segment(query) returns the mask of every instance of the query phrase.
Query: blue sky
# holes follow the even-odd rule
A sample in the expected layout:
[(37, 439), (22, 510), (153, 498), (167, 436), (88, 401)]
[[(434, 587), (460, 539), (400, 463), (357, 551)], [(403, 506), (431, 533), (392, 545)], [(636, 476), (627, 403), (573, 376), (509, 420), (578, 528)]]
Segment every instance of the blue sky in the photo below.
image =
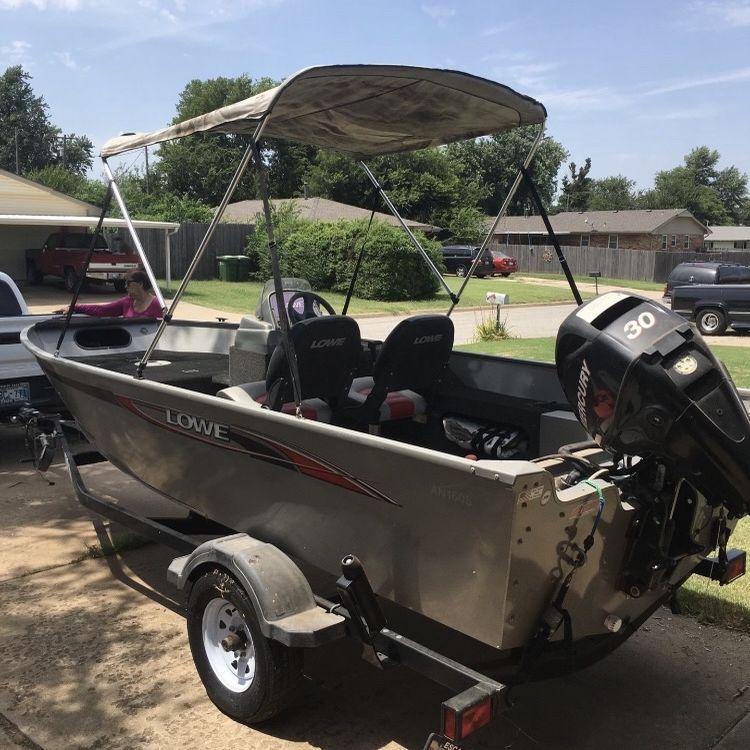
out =
[(706, 145), (721, 152), (721, 167), (733, 164), (750, 174), (750, 55), (750, 0), (548, 1), (525, 3), (496, 0), (357, 1), (297, 0), (0, 0), (0, 70), (19, 63), (32, 74), (34, 90), (48, 102), (51, 121), (65, 131), (89, 135), (97, 148), (119, 132), (162, 128), (174, 115), (177, 98), (188, 80), (243, 74), (280, 79), (308, 65), (336, 63), (394, 63), (453, 68), (500, 81), (542, 101), (549, 111), (548, 132), (563, 144), (578, 165), (591, 156), (593, 178), (624, 173), (642, 188), (651, 187), (655, 171), (675, 167), (694, 146)]

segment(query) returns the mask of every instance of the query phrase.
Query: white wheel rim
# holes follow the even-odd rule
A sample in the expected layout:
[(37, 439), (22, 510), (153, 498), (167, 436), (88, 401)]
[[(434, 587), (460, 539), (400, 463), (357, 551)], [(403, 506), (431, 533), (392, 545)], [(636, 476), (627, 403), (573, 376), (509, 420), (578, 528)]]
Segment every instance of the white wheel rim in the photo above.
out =
[(704, 328), (708, 331), (713, 331), (717, 329), (719, 324), (718, 316), (714, 313), (709, 313), (704, 315), (702, 320)]
[[(248, 627), (235, 605), (221, 597), (210, 600), (204, 611), (202, 621), (203, 646), (212, 670), (222, 685), (232, 692), (241, 693), (249, 689), (254, 679), (256, 664), (253, 640)], [(234, 632), (244, 638), (245, 644), (239, 651), (225, 651), (220, 641)]]

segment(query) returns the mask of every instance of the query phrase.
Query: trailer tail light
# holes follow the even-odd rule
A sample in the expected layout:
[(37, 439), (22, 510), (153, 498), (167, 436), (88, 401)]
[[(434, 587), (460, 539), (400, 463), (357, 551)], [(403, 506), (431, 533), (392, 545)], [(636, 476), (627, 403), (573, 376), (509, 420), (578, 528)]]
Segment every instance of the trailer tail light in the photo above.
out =
[(728, 554), (728, 560), (726, 566), (725, 573), (721, 582), (723, 584), (728, 584), (745, 574), (746, 570), (746, 552), (738, 550), (730, 550), (735, 554), (730, 558)]
[(480, 728), (490, 723), (493, 715), (493, 695), (488, 693), (479, 686), (474, 686), (458, 696), (442, 704), (442, 734), (447, 738), (453, 741), (461, 740), (467, 737)]
[(717, 581), (722, 585), (727, 585), (745, 574), (746, 570), (746, 551), (738, 549), (729, 549), (726, 553), (726, 562), (722, 563), (717, 557), (705, 557), (701, 559), (694, 573), (708, 578)]

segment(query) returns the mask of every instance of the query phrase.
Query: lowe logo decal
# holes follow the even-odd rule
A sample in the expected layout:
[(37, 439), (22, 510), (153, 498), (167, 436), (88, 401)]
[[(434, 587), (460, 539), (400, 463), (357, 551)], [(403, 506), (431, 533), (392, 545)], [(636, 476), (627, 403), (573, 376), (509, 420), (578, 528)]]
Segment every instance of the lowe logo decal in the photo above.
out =
[(579, 376), (577, 391), (577, 406), (581, 423), (585, 426), (587, 425), (586, 404), (586, 393), (588, 388), (590, 377), (590, 371), (586, 361), (584, 358)]
[(413, 343), (415, 345), (429, 343), (437, 343), (443, 338), (443, 334), (436, 334), (434, 335), (426, 335), (416, 338)]
[(168, 424), (174, 425), (186, 431), (192, 431), (198, 434), (229, 442), (229, 425), (218, 423), (207, 419), (186, 413), (173, 411), (170, 409), (166, 409), (166, 420)]
[(311, 347), (312, 349), (332, 347), (339, 347), (344, 345), (346, 341), (345, 336), (340, 338), (319, 339), (312, 342)]

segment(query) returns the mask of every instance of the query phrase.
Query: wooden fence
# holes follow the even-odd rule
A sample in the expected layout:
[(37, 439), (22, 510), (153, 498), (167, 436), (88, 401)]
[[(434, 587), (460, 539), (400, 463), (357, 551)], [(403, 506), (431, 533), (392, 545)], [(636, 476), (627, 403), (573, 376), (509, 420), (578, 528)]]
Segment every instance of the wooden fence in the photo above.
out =
[[(572, 246), (561, 248), (574, 275), (584, 276), (596, 271), (601, 272), (602, 277), (629, 280), (665, 282), (670, 271), (681, 262), (699, 260), (737, 263), (750, 265), (750, 251), (734, 251), (702, 253), (679, 251), (653, 251), (622, 248), (616, 249)], [(497, 245), (497, 249), (517, 258), (520, 271), (534, 273), (558, 273), (562, 276), (562, 270), (553, 246), (549, 245), (526, 246), (510, 245)]]
[[(209, 279), (216, 278), (218, 274), (217, 256), (226, 255), (244, 255), (248, 237), (253, 231), (253, 226), (246, 224), (226, 224), (222, 223), (217, 226), (210, 242), (193, 275), (193, 279)], [(208, 224), (187, 223), (181, 225), (178, 231), (170, 237), (171, 257), (171, 277), (176, 280), (183, 277), (207, 229)], [(150, 264), (157, 278), (166, 278), (165, 250), (165, 230), (139, 229), (138, 234)]]
[[(702, 253), (679, 251), (653, 251), (622, 248), (616, 249), (572, 246), (564, 246), (563, 251), (573, 274), (583, 276), (595, 271), (601, 272), (602, 277), (664, 283), (669, 273), (678, 263), (696, 260), (707, 260), (750, 265), (750, 251), (733, 251)], [(222, 224), (218, 226), (194, 274), (194, 279), (212, 279), (218, 276), (217, 256), (244, 254), (248, 238), (254, 229), (251, 224)], [(183, 277), (206, 231), (207, 224), (188, 223), (181, 225), (177, 233), (171, 236), (171, 275), (174, 280)], [(518, 259), (520, 271), (531, 273), (559, 273), (562, 277), (562, 270), (552, 245), (493, 245)], [(161, 230), (137, 230), (149, 261), (157, 277), (164, 278), (166, 274), (165, 259), (165, 232)]]

